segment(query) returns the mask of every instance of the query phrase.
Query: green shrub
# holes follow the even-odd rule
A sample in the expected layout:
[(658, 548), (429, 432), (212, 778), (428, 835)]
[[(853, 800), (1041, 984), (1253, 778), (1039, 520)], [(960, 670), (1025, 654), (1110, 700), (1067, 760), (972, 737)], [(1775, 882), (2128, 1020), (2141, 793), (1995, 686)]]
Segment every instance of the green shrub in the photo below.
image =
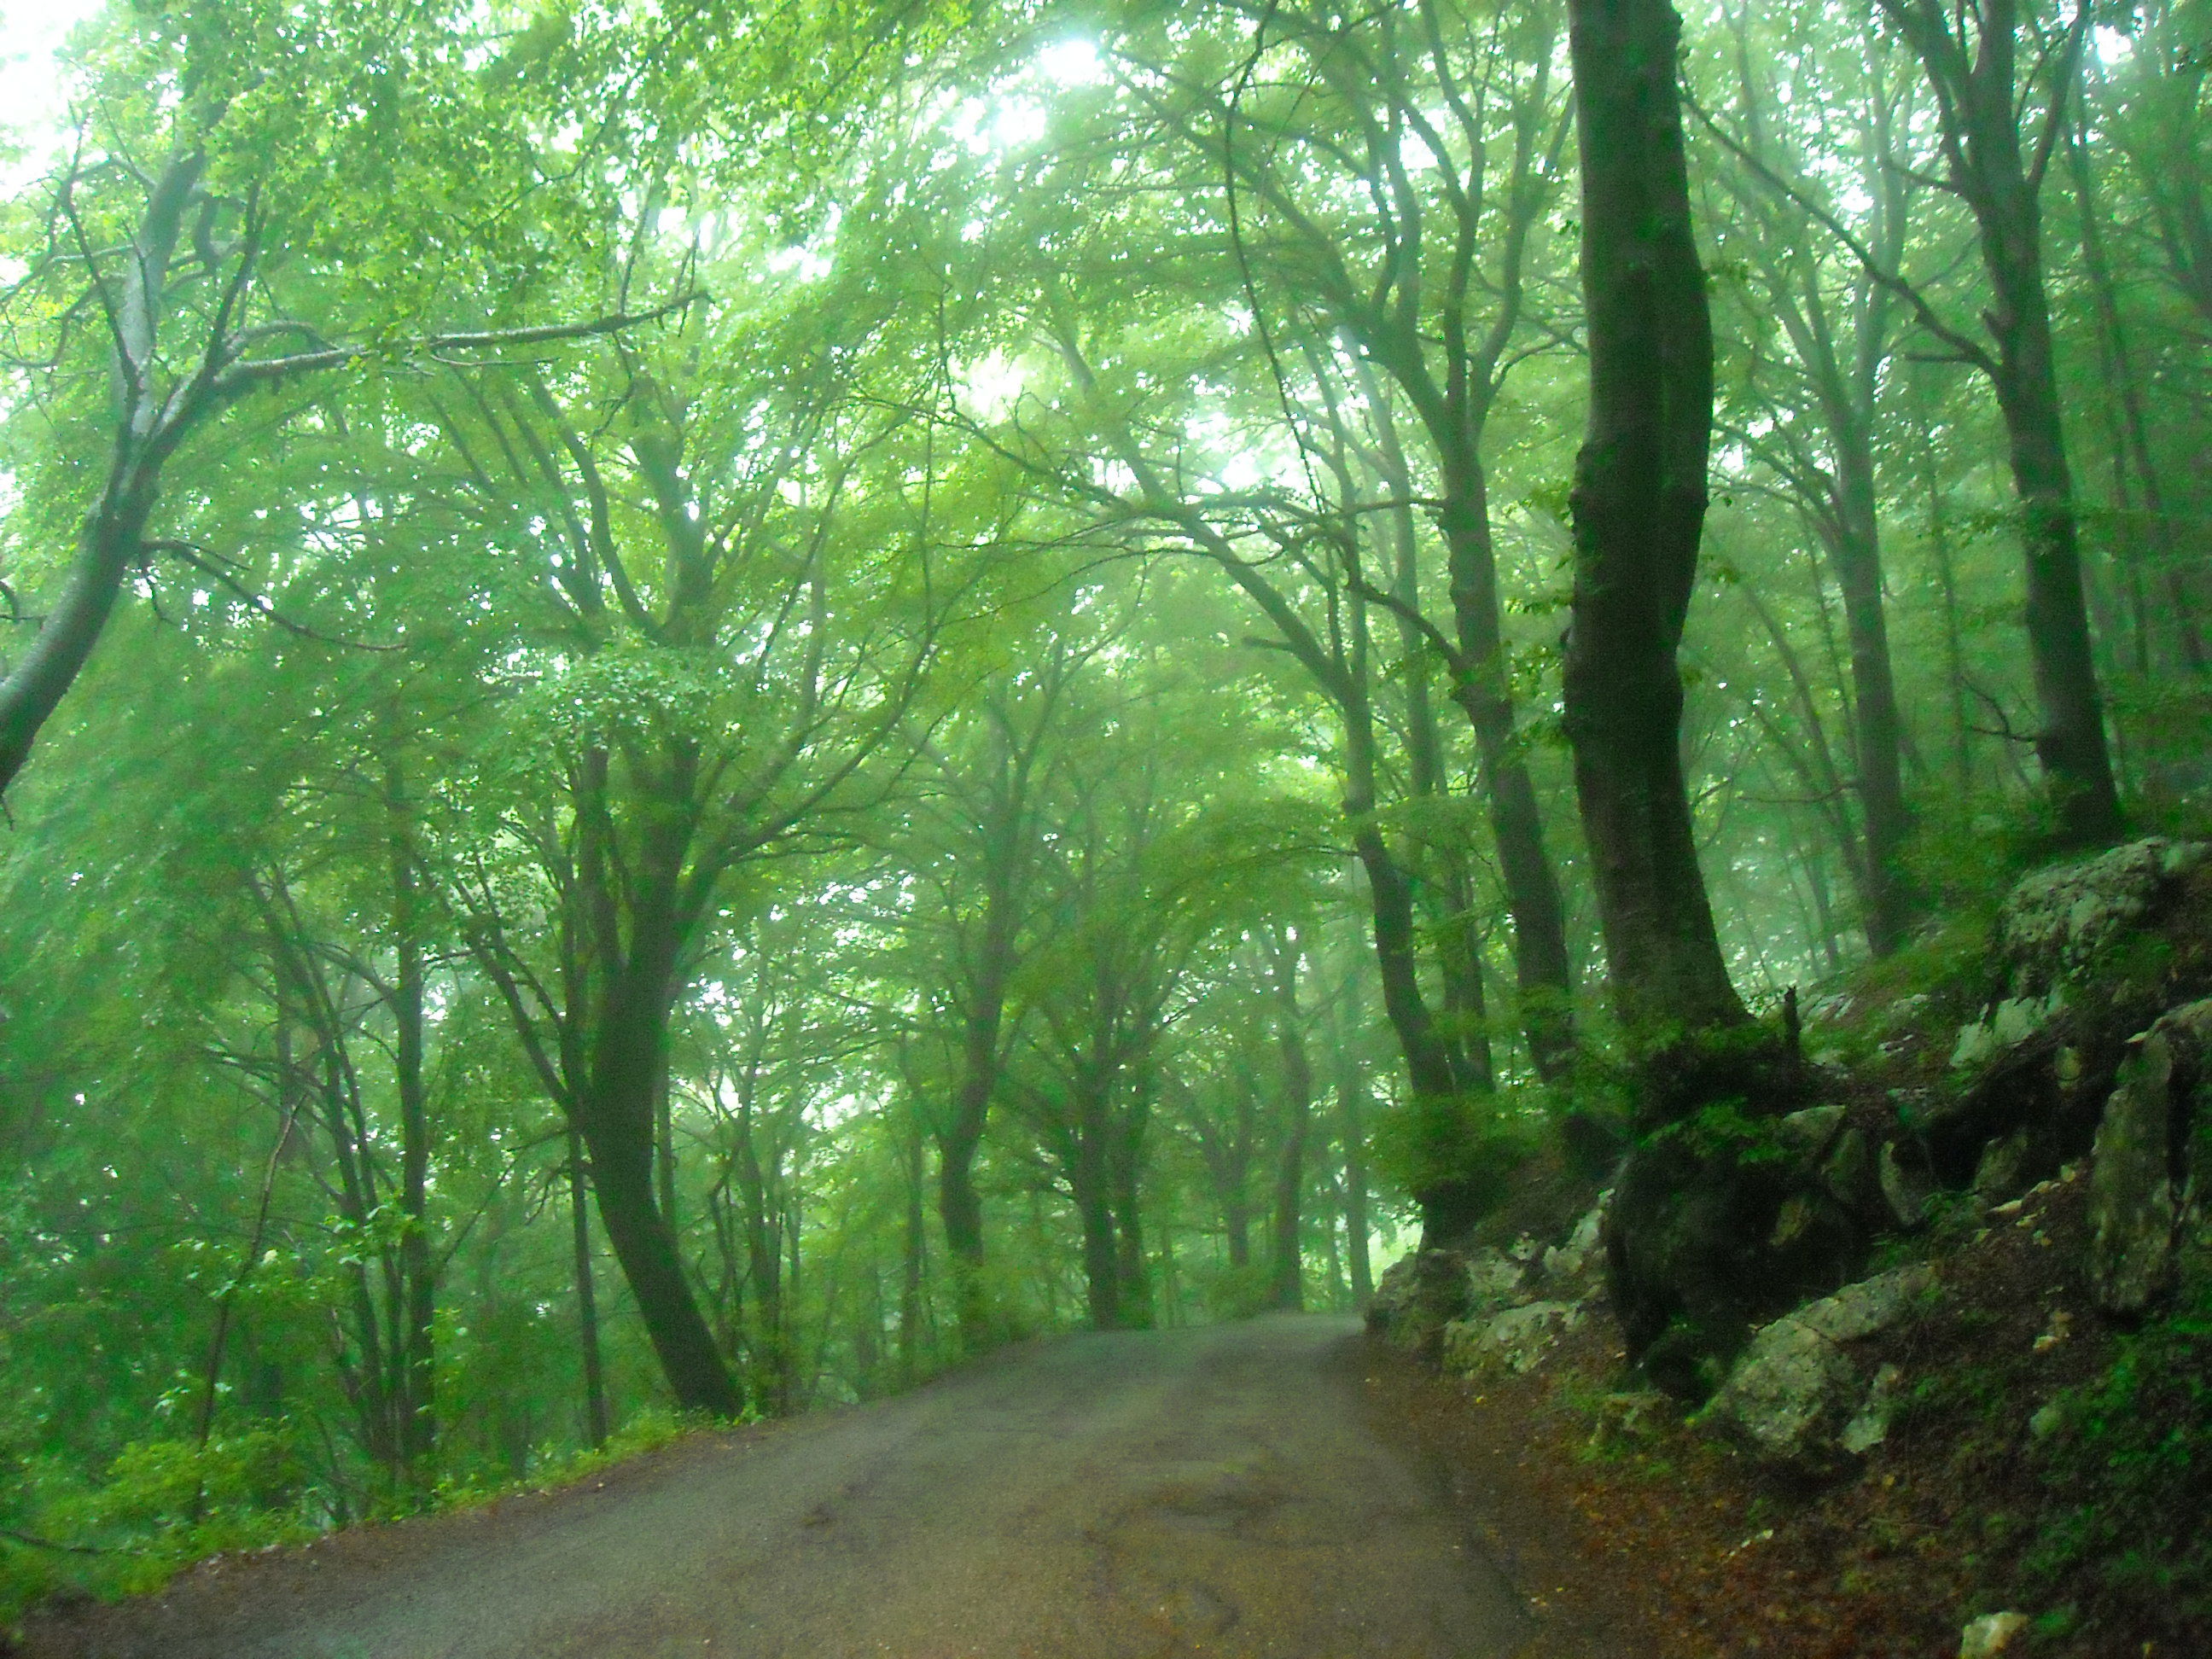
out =
[(1540, 1146), (1547, 1121), (1541, 1109), (1517, 1110), (1509, 1095), (1443, 1099), (1419, 1097), (1387, 1107), (1375, 1120), (1370, 1139), (1372, 1166), (1381, 1177), (1411, 1195), (1455, 1187), (1467, 1194), (1473, 1214), (1478, 1218), (1497, 1208), (1511, 1191), (1516, 1173)]

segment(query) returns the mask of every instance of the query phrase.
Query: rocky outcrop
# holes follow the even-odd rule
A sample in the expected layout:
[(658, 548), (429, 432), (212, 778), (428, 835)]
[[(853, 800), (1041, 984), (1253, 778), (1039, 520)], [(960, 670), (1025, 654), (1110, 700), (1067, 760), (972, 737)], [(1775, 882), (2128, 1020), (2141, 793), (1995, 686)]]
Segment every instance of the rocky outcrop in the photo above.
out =
[(2193, 1109), (2212, 1048), (2212, 1000), (2203, 1000), (2168, 1012), (2134, 1042), (2100, 1120), (2089, 1175), (2090, 1282), (2100, 1307), (2112, 1314), (2134, 1316), (2148, 1310), (2173, 1287), (2179, 1275), (2184, 1219), (2203, 1196), (2208, 1171), (2191, 1169), (2196, 1113)]
[[(1524, 1372), (1540, 1363), (1562, 1335), (1582, 1322), (1587, 1305), (1603, 1291), (1601, 1231), (1610, 1194), (1606, 1194), (1577, 1223), (1564, 1241), (1548, 1247), (1527, 1236), (1506, 1248), (1484, 1247), (1468, 1252), (1429, 1252), (1451, 1265), (1409, 1257), (1386, 1273), (1369, 1315), (1370, 1328), (1404, 1346), (1434, 1352), (1447, 1370), (1465, 1375), (1493, 1368)], [(1417, 1287), (1421, 1274), (1431, 1287), (1425, 1294)], [(1437, 1317), (1449, 1305), (1449, 1317)]]
[(1473, 1291), (1467, 1259), (1457, 1251), (1419, 1250), (1400, 1259), (1382, 1273), (1364, 1317), (1369, 1332), (1401, 1347), (1434, 1358), (1445, 1326), (1468, 1311)]
[(1929, 1098), (1916, 1127), (1938, 1180), (1950, 1187), (1982, 1186), (1980, 1164), (1991, 1144), (2018, 1138), (2000, 1175), (2015, 1190), (2085, 1151), (2128, 1041), (2174, 1002), (2208, 992), (2206, 871), (2212, 852), (2206, 843), (2150, 837), (2081, 861), (2039, 872), (2020, 882), (2002, 908), (1996, 943), (1996, 982), (1981, 1015), (1960, 1029), (1950, 1053), (1954, 1086)]
[(1446, 1328), (1443, 1352), (1446, 1370), (1468, 1376), (1497, 1368), (1523, 1374), (1539, 1364), (1559, 1340), (1583, 1322), (1583, 1308), (1578, 1304), (1558, 1301), (1536, 1301), (1513, 1307), (1487, 1318), (1455, 1322)]
[[(1803, 1300), (1847, 1282), (1863, 1269), (1868, 1227), (1832, 1194), (1830, 1162), (1847, 1148), (1842, 1114), (1815, 1107), (1759, 1118), (1739, 1113), (1679, 1125), (1648, 1139), (1625, 1161), (1606, 1236), (1610, 1294), (1629, 1350), (1652, 1382), (1685, 1401), (1702, 1401), (1753, 1328)], [(1852, 1157), (1865, 1158), (1863, 1143), (1849, 1143)]]
[(1934, 1281), (1929, 1269), (1907, 1267), (1850, 1285), (1766, 1325), (1757, 1332), (1708, 1407), (1707, 1420), (1771, 1463), (1808, 1473), (1826, 1473), (1848, 1455), (1863, 1453), (1883, 1438), (1903, 1377), (1892, 1367), (1875, 1368), (1854, 1346), (1906, 1318)]
[(2009, 975), (2009, 1000), (2063, 996), (2112, 947), (2152, 922), (2180, 880), (2204, 862), (2211, 849), (2204, 843), (2154, 836), (2117, 848), (2092, 859), (2036, 872), (2022, 880), (2008, 898), (2000, 915), (1999, 945)]

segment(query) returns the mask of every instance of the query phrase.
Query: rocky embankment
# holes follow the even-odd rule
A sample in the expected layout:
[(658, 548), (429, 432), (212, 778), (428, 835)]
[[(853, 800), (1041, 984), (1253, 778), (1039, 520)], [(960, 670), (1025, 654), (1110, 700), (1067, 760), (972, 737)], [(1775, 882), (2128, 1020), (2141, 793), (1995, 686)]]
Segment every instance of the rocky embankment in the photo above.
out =
[[(1703, 1579), (1717, 1613), (1687, 1623), (1747, 1652), (1928, 1653), (1936, 1632), (1960, 1654), (2212, 1652), (2202, 1568), (2209, 1502), (2160, 1522), (2098, 1512), (2128, 1499), (2128, 1458), (2203, 1458), (2203, 1378), (2179, 1395), (2148, 1386), (2134, 1345), (2201, 1329), (2188, 1316), (2212, 1301), (2212, 847), (2154, 837), (2029, 878), (2008, 896), (1984, 951), (1928, 951), (1921, 983), (1875, 981), (1809, 1010), (1805, 1036), (1814, 1103), (1728, 1123), (1736, 1159), (1757, 1169), (1762, 1245), (1782, 1261), (1814, 1232), (1837, 1280), (1759, 1323), (1691, 1385), (1666, 1394), (1638, 1385), (1607, 1295), (1622, 1248), (1607, 1193), (1565, 1234), (1420, 1253), (1388, 1271), (1370, 1314), (1370, 1329), (1468, 1379), (1470, 1397), (1548, 1398), (1547, 1419), (1589, 1457), (1623, 1455), (1620, 1479), (1696, 1483), (1698, 1510), (1744, 1509), (1745, 1535)], [(1753, 1556), (1802, 1565), (1770, 1570), (1768, 1590), (1823, 1607), (1794, 1647), (1769, 1607), (1731, 1638), (1722, 1583)], [(2171, 1426), (2106, 1420), (2128, 1400), (2181, 1414)], [(1922, 1603), (1873, 1618), (1851, 1604), (1883, 1596)]]

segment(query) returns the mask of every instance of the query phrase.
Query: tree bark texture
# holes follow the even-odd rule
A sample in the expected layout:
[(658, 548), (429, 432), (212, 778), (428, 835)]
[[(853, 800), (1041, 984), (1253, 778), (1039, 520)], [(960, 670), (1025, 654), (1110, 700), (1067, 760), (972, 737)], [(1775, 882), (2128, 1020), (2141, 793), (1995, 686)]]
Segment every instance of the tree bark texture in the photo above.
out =
[(1726, 972), (1698, 864), (1679, 744), (1683, 691), (1675, 658), (1692, 592), (1705, 510), (1713, 393), (1712, 334), (1705, 286), (1692, 232), (1675, 64), (1680, 20), (1665, 0), (1573, 0), (1570, 9), (1583, 192), (1581, 258), (1590, 358), (1590, 410), (1572, 488), (1575, 586), (1564, 675), (1566, 720), (1616, 1013), (1632, 1045), (1649, 1049), (1675, 1034), (1742, 1024), (1747, 1017)]

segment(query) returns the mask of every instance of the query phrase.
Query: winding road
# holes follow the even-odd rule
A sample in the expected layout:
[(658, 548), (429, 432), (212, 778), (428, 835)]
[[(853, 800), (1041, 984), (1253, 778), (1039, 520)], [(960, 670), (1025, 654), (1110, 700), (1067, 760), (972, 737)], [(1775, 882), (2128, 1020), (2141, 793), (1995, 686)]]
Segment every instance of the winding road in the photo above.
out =
[(29, 1650), (40, 1659), (611, 1659), (726, 1655), (749, 1659), (1168, 1659), (1171, 1656), (1282, 1656), (1285, 1659), (1499, 1659), (1523, 1650), (1535, 1631), (1532, 1616), (1434, 1481), (1376, 1433), (1360, 1390), (1366, 1343), (1347, 1318), (1279, 1316), (1194, 1330), (1074, 1336), (1029, 1344), (903, 1396), (751, 1431), (700, 1437), (598, 1483), (479, 1513), (407, 1523), (186, 1577), (164, 1596), (48, 1630)]

